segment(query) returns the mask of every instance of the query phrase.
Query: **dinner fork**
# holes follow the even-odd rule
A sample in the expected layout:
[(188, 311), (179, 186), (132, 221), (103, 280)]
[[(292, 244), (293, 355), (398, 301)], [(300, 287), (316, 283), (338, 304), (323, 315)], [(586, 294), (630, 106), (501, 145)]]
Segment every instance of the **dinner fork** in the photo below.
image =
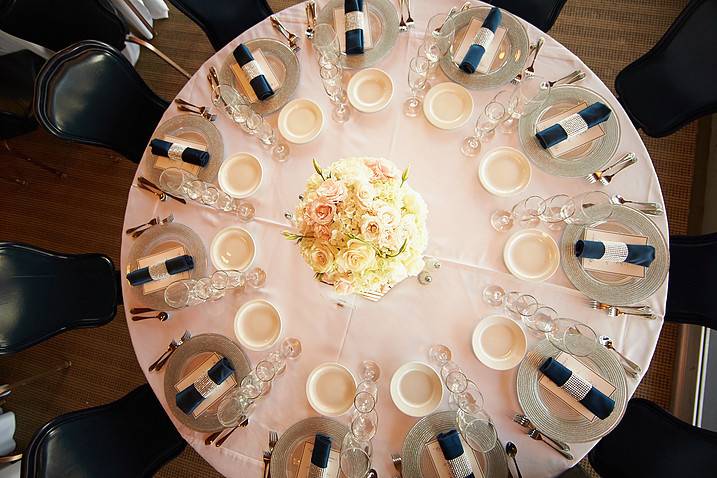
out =
[(406, 25), (409, 27), (413, 26), (415, 22), (411, 16), (410, 3), (411, 0), (405, 0), (407, 11)]
[(264, 469), (263, 478), (269, 478), (270, 469), (271, 453), (271, 452), (265, 450), (263, 453), (263, 457), (262, 457), (264, 465)]
[(298, 37), (294, 34), (290, 32), (276, 16), (273, 15), (269, 17), (273, 27), (277, 30), (286, 38), (289, 43), (290, 49), (295, 53), (300, 50), (298, 43)]
[(159, 371), (166, 363), (173, 354), (184, 342), (188, 341), (191, 337), (191, 331), (186, 330), (180, 339), (173, 339), (167, 352), (162, 356), (154, 363), (150, 366), (149, 371)]
[[(620, 306), (620, 308), (630, 310), (635, 310), (633, 311), (652, 313), (652, 309), (648, 306), (638, 305), (636, 306)], [(608, 310), (612, 305), (600, 302), (592, 299), (589, 303), (590, 303), (591, 308), (598, 310)]]
[[(521, 70), (511, 81), (512, 86), (513, 85), (517, 85), (521, 82), (524, 75), (524, 70)], [(528, 58), (530, 58), (530, 56), (535, 50), (537, 46), (536, 44), (529, 45)], [(527, 63), (527, 58), (526, 61)]]
[(568, 451), (562, 449), (553, 442), (548, 437), (543, 435), (540, 431), (534, 428), (527, 432), (530, 437), (535, 440), (542, 441), (561, 454), (566, 458), (570, 460), (574, 458), (572, 454)]
[(404, 19), (403, 10), (403, 6), (404, 0), (398, 0), (400, 16), (399, 29), (400, 32), (406, 32), (408, 29), (407, 25)]
[[(592, 184), (602, 180), (606, 173), (611, 170), (618, 167), (621, 169), (637, 161), (637, 157), (634, 152), (627, 153), (618, 160), (599, 171), (597, 171), (586, 176), (585, 178), (588, 182)], [(608, 185), (612, 177), (607, 181)]]
[[(217, 117), (216, 114), (212, 114), (205, 110), (197, 110), (193, 108), (180, 104), (176, 107), (181, 111), (183, 111), (192, 113), (197, 114), (201, 116), (211, 122), (215, 121)], [(201, 107), (204, 108), (206, 107)]]
[(220, 438), (214, 443), (215, 447), (221, 447), (231, 434), (232, 434), (239, 428), (243, 428), (247, 426), (249, 422), (248, 418), (244, 417), (244, 419), (230, 430), (230, 431)]
[(579, 69), (577, 69), (566, 75), (556, 80), (550, 81), (548, 83), (550, 87), (552, 87), (560, 83), (563, 84), (570, 84), (585, 78), (585, 72)]
[(545, 38), (541, 36), (538, 40), (535, 50), (534, 54), (533, 59), (530, 65), (524, 72), (525, 77), (531, 77), (535, 76), (534, 65), (537, 59), (539, 53), (545, 42)]
[(652, 313), (644, 313), (632, 311), (626, 311), (617, 307), (613, 306), (606, 310), (609, 316), (615, 318), (619, 317), (623, 315), (629, 316), (644, 317), (654, 321), (658, 317)]
[(156, 224), (150, 225), (151, 226), (136, 231), (131, 234), (132, 238), (136, 238), (151, 228), (152, 226), (157, 225), (171, 223), (175, 220), (174, 219), (173, 213), (170, 213), (170, 215), (160, 221)]
[(264, 452), (265, 466), (264, 478), (270, 478), (270, 463), (273, 453), (273, 451), (278, 441), (278, 433), (274, 431), (269, 431), (269, 450)]
[(144, 177), (140, 175), (137, 180), (140, 186), (145, 186), (149, 190), (154, 192), (157, 194), (161, 194), (165, 196), (165, 199), (159, 198), (163, 201), (166, 200), (166, 197), (169, 197), (183, 204), (187, 204), (185, 199), (164, 191), (155, 184)]
[[(231, 428), (223, 428), (213, 433), (206, 437), (204, 444), (208, 446), (214, 443), (219, 436), (224, 432)], [(237, 426), (244, 427), (248, 425), (248, 419), (247, 417), (236, 426), (230, 429), (233, 431)]]
[(391, 455), (391, 459), (395, 469), (399, 473), (399, 477), (402, 477), (402, 457), (398, 454), (392, 453)]
[(150, 220), (137, 226), (129, 228), (124, 232), (129, 235), (138, 230), (144, 227), (156, 225), (159, 221), (159, 216), (156, 216)]
[(513, 418), (513, 421), (517, 423), (524, 428), (528, 429), (529, 431), (534, 430), (538, 431), (539, 434), (545, 438), (547, 444), (549, 440), (555, 445), (562, 451), (570, 451), (570, 446), (566, 443), (562, 441), (543, 434), (544, 433), (540, 432), (524, 414), (516, 413)]

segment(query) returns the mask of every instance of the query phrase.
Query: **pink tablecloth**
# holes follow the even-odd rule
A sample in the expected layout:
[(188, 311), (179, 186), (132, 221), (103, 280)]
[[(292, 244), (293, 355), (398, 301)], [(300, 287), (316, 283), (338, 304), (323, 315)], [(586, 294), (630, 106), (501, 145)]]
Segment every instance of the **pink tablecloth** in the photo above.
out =
[[(267, 447), (268, 430), (282, 431), (303, 418), (315, 415), (304, 394), (308, 373), (321, 362), (337, 361), (356, 371), (362, 359), (375, 359), (382, 368), (378, 409), (380, 422), (375, 441), (374, 465), (380, 476), (393, 476), (389, 453), (400, 451), (404, 436), (416, 421), (398, 411), (389, 397), (388, 384), (394, 371), (406, 361), (427, 360), (427, 347), (436, 342), (448, 345), (469, 376), (477, 379), (502, 441), (514, 441), (520, 450), (519, 459), (525, 477), (551, 477), (573, 465), (541, 443), (532, 440), (510, 418), (519, 409), (515, 383), (516, 369), (501, 372), (489, 369), (476, 360), (470, 347), (470, 336), (480, 318), (495, 311), (482, 302), (480, 292), (489, 282), (530, 293), (565, 316), (585, 321), (598, 331), (611, 336), (619, 349), (647, 370), (663, 320), (613, 319), (588, 307), (585, 296), (573, 288), (561, 270), (543, 284), (523, 283), (509, 275), (502, 261), (502, 249), (508, 234), (494, 232), (487, 220), (493, 210), (511, 206), (518, 198), (499, 199), (486, 193), (475, 176), (479, 159), (467, 159), (458, 152), (461, 140), (471, 132), (471, 123), (455, 131), (436, 130), (422, 117), (408, 119), (402, 113), (402, 104), (408, 93), (407, 64), (421, 42), (428, 17), (449, 9), (453, 1), (414, 2), (415, 30), (401, 34), (391, 53), (377, 66), (388, 72), (396, 85), (393, 99), (386, 109), (373, 115), (354, 112), (351, 121), (342, 126), (330, 120), (330, 104), (324, 93), (310, 43), (302, 37), (300, 53), (301, 80), (294, 97), (309, 97), (323, 107), (327, 120), (323, 134), (307, 145), (291, 145), (291, 160), (283, 165), (273, 162), (267, 152), (220, 113), (216, 123), (223, 135), (225, 157), (244, 150), (261, 158), (265, 172), (263, 185), (254, 197), (258, 218), (246, 226), (258, 243), (255, 263), (268, 271), (266, 288), (174, 313), (169, 322), (128, 322), (138, 360), (143, 370), (186, 328), (197, 334), (215, 331), (233, 339), (233, 316), (240, 305), (250, 298), (264, 297), (276, 304), (284, 316), (284, 334), (302, 339), (304, 354), (289, 367), (251, 417), (251, 425), (233, 435), (222, 448), (204, 446), (205, 434), (193, 432), (172, 418), (185, 439), (222, 474), (233, 477), (261, 477), (263, 449)], [(413, 279), (405, 280), (378, 304), (355, 298), (354, 307), (338, 308), (329, 298), (325, 287), (312, 280), (312, 273), (299, 256), (296, 246), (279, 234), (288, 226), (283, 212), (292, 209), (309, 173), (313, 156), (326, 165), (339, 158), (359, 155), (391, 158), (401, 169), (411, 165), (411, 184), (429, 204), (430, 255), (439, 257), (443, 266), (428, 287)], [(553, 80), (579, 67), (589, 74), (582, 84), (608, 98), (622, 126), (622, 139), (617, 153), (635, 151), (640, 162), (615, 179), (605, 190), (638, 200), (663, 202), (659, 183), (645, 147), (619, 104), (603, 83), (572, 53), (548, 36), (535, 71)], [(154, 216), (174, 213), (176, 221), (192, 227), (208, 246), (217, 231), (235, 222), (231, 217), (193, 204), (159, 203), (154, 196), (133, 186), (129, 195), (124, 227), (134, 226)], [(206, 74), (211, 64), (219, 68), (238, 42), (260, 37), (278, 38), (268, 20), (245, 33), (210, 59), (185, 86), (179, 96), (198, 104), (211, 104)], [(533, 167), (532, 182), (524, 194), (574, 194), (591, 189), (584, 180), (552, 177)], [(278, 14), (297, 35), (305, 30), (303, 3)], [(164, 405), (163, 373), (147, 373), (147, 379)], [(647, 302), (660, 314), (664, 312), (666, 289), (666, 284)], [(126, 268), (132, 238), (122, 237), (122, 271)], [(477, 106), (482, 108), (495, 91), (472, 92)], [(498, 137), (492, 144), (520, 147), (517, 136)], [(595, 443), (573, 444), (576, 460), (582, 458)], [(526, 24), (532, 43), (542, 34), (536, 28)], [(172, 106), (163, 117), (164, 121), (180, 113)], [(666, 219), (657, 217), (656, 222), (667, 236)], [(248, 352), (254, 364), (265, 354)], [(149, 167), (146, 159), (137, 170), (140, 175)], [(628, 379), (630, 394), (638, 383)], [(125, 302), (127, 308), (143, 304)], [(276, 113), (269, 120), (276, 125)]]

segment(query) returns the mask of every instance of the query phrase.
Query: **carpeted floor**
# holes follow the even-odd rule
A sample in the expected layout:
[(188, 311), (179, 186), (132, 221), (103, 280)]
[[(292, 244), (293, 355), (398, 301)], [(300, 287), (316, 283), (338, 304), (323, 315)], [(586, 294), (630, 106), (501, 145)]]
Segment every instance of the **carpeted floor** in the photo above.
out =
[[(132, 163), (106, 150), (61, 142), (40, 131), (10, 141), (15, 149), (65, 170), (70, 177), (62, 180), (0, 152), (4, 167), (0, 176), (23, 176), (31, 182), (24, 188), (0, 180), (0, 240), (23, 241), (45, 248), (71, 253), (104, 252), (118, 263), (122, 225), (127, 193), (135, 167)], [(71, 369), (46, 381), (20, 389), (4, 406), (18, 415), (17, 441), (20, 451), (26, 447), (33, 433), (48, 420), (62, 413), (105, 403), (116, 399), (145, 381), (133, 353), (122, 309), (115, 320), (103, 328), (69, 332), (14, 356), (0, 358), (0, 380), (12, 382), (39, 372), (65, 359), (73, 361)], [(687, 2), (683, 0), (569, 0), (551, 34), (578, 55), (611, 87), (619, 70), (646, 51), (660, 37)], [(686, 234), (695, 147), (696, 129), (694, 124), (666, 138), (654, 139), (643, 137), (658, 173), (665, 197), (671, 233)], [(152, 42), (191, 73), (213, 53), (203, 33), (185, 17), (172, 8), (170, 19), (157, 22), (158, 37)], [(677, 330), (668, 324), (664, 329), (653, 362), (637, 393), (669, 408)], [(151, 87), (167, 100), (173, 98), (185, 79), (145, 50), (137, 68)], [(157, 474), (162, 477), (210, 477), (219, 475), (191, 449), (187, 450)], [(285, 0), (269, 0), (276, 11), (296, 2)]]

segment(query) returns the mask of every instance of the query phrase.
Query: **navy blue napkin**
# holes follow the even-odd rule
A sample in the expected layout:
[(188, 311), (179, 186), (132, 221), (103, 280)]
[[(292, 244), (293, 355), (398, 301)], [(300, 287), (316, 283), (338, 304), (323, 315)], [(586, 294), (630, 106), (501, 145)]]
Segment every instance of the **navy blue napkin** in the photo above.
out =
[[(460, 65), (460, 69), (467, 73), (471, 74), (474, 73), (486, 51), (485, 47), (474, 42), (469, 48)], [(483, 22), (482, 27), (487, 29), (495, 33), (502, 20), (502, 13), (498, 7), (493, 7)]]
[[(209, 152), (195, 149), (196, 148), (187, 147), (182, 151), (181, 160), (184, 162), (204, 167), (206, 166), (210, 158)], [(150, 143), (152, 154), (165, 157), (169, 157), (168, 152), (173, 143), (155, 138)]]
[[(652, 262), (655, 258), (655, 248), (650, 245), (644, 245), (624, 244), (627, 249), (627, 255), (623, 262), (649, 267)], [(591, 259), (603, 259), (606, 251), (606, 243), (601, 241), (578, 240), (575, 244), (575, 253), (576, 257)], [(611, 249), (613, 244), (618, 244), (622, 245), (622, 243), (611, 243), (607, 242), (608, 248)]]
[(332, 439), (328, 436), (318, 433), (315, 436), (314, 445), (311, 458), (311, 463), (316, 466), (323, 469), (327, 468), (331, 449)]
[[(349, 30), (346, 24), (345, 35), (345, 53), (348, 55), (364, 54), (364, 30), (360, 28)], [(344, 5), (344, 13), (347, 14), (351, 12), (363, 12), (363, 7), (364, 3), (363, 0), (345, 0)]]
[[(193, 257), (189, 255), (183, 255), (169, 259), (164, 263), (169, 274), (174, 275), (185, 271), (192, 270), (194, 267)], [(149, 267), (145, 267), (143, 268), (137, 269), (128, 273), (126, 277), (131, 286), (137, 286), (153, 281), (152, 277), (150, 276)]]
[(443, 453), (445, 460), (450, 461), (462, 457), (465, 461), (463, 463), (470, 473), (458, 476), (454, 474), (452, 478), (474, 478), (470, 463), (467, 456), (464, 455), (464, 449), (460, 440), (460, 436), (455, 429), (447, 432), (438, 434), (437, 439)]
[[(250, 81), (250, 84), (258, 99), (263, 101), (275, 94), (267, 79), (264, 74), (260, 74), (252, 79), (248, 74), (247, 76)], [(233, 55), (240, 66), (242, 67), (255, 60), (251, 52), (244, 44), (240, 44), (233, 52)]]
[[(612, 110), (606, 105), (600, 102), (596, 102), (577, 113), (587, 124), (589, 129), (590, 128), (608, 120)], [(564, 128), (559, 124), (555, 124), (535, 134), (542, 147), (546, 149), (551, 147), (567, 139), (568, 135)]]
[[(180, 410), (189, 415), (200, 405), (204, 398), (193, 383), (183, 390), (177, 393), (176, 398), (176, 404)], [(213, 365), (207, 373), (208, 377), (216, 384), (220, 384), (234, 373), (234, 369), (230, 361), (225, 356)]]
[[(584, 398), (579, 402), (599, 418), (604, 419), (610, 415), (615, 406), (614, 400), (604, 394), (593, 386)], [(562, 386), (566, 383), (573, 373), (572, 371), (551, 357), (548, 357), (540, 367), (540, 371), (558, 386)]]

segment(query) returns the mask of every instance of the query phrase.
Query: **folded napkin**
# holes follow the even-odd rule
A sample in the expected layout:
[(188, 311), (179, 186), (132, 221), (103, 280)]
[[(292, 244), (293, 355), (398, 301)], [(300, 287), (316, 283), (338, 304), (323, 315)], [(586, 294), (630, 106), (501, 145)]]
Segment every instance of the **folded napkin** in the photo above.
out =
[(264, 101), (273, 95), (274, 91), (270, 85), (260, 65), (254, 58), (250, 50), (244, 44), (240, 44), (234, 51), (233, 54), (237, 62), (249, 80), (249, 82), (258, 99)]
[(454, 429), (444, 433), (437, 434), (437, 440), (440, 446), (444, 456), (451, 470), (451, 478), (474, 478), (474, 474), (469, 460), (464, 451), (458, 432)]
[(495, 33), (502, 20), (502, 13), (498, 7), (493, 7), (485, 19), (481, 28), (476, 35), (473, 43), (469, 48), (460, 65), (460, 69), (469, 74), (474, 73), (487, 49), (492, 41)]
[(590, 128), (608, 120), (612, 110), (606, 105), (600, 102), (596, 102), (580, 111), (565, 118), (553, 125), (543, 130), (536, 133), (536, 135), (543, 148), (547, 149), (569, 138), (585, 132)]
[(591, 259), (596, 259), (611, 262), (625, 262), (642, 266), (649, 267), (651, 263), (655, 258), (655, 248), (650, 245), (643, 245), (627, 244), (620, 242), (579, 240), (575, 244), (575, 253), (576, 257)]
[(344, 4), (345, 22), (345, 35), (346, 55), (352, 55), (364, 53), (364, 31), (365, 19), (363, 9), (364, 0), (345, 0)]
[(180, 160), (184, 162), (203, 167), (206, 166), (210, 158), (208, 151), (203, 151), (183, 145), (179, 143), (173, 143), (163, 140), (154, 138), (150, 143), (152, 154), (159, 156), (167, 157), (174, 160)]
[(605, 419), (610, 415), (615, 406), (614, 400), (607, 396), (584, 379), (550, 356), (543, 363), (540, 367), (540, 371), (544, 374), (557, 385), (562, 388), (600, 419)]
[(318, 433), (315, 436), (314, 445), (311, 458), (311, 463), (307, 477), (308, 478), (323, 478), (327, 476), (327, 470), (331, 448), (332, 439), (328, 436)]
[(224, 357), (212, 366), (207, 373), (201, 375), (194, 383), (176, 394), (176, 404), (180, 410), (189, 415), (193, 412), (196, 407), (216, 389), (215, 388), (234, 373), (234, 368), (227, 358)]
[(181, 255), (156, 264), (129, 272), (126, 277), (129, 282), (132, 286), (138, 286), (156, 280), (162, 280), (172, 275), (191, 270), (194, 268), (194, 264), (193, 257), (189, 255)]

